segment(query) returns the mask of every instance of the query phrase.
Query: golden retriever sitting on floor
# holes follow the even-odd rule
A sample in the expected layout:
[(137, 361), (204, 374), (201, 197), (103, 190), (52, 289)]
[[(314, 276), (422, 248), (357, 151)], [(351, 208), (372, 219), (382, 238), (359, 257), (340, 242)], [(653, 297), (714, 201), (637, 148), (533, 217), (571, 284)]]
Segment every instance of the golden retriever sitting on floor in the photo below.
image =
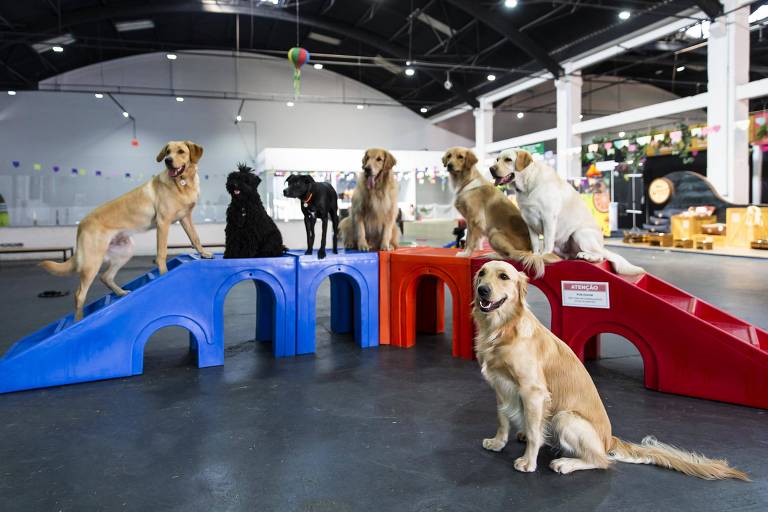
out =
[(102, 282), (118, 296), (125, 296), (128, 292), (113, 282), (118, 270), (132, 257), (133, 249), (131, 234), (157, 227), (157, 263), (161, 274), (166, 273), (167, 245), (169, 228), (172, 223), (179, 221), (195, 249), (205, 258), (213, 258), (212, 254), (204, 250), (192, 221), (192, 212), (199, 196), (199, 178), (197, 174), (197, 164), (203, 153), (202, 147), (189, 141), (171, 141), (163, 147), (156, 158), (157, 162), (164, 162), (165, 169), (146, 183), (123, 195), (98, 207), (87, 215), (78, 225), (76, 249), (72, 258), (62, 263), (45, 261), (40, 264), (47, 271), (55, 275), (64, 275), (74, 272), (80, 272), (80, 283), (75, 295), (75, 320), (81, 320), (87, 293), (104, 260), (108, 261), (108, 267), (101, 277)]
[(561, 474), (590, 469), (606, 469), (613, 461), (656, 465), (708, 480), (731, 478), (749, 480), (745, 473), (731, 467), (723, 460), (714, 460), (661, 443), (649, 435), (639, 445), (626, 442), (612, 435), (610, 421), (596, 388), (585, 368), (569, 347), (541, 324), (528, 308), (526, 301), (527, 277), (507, 262), (493, 261), (484, 264), (474, 277), (473, 317), (477, 328), (475, 347), (484, 378), (496, 392), (499, 427), (495, 436), (482, 441), (486, 450), (501, 451), (507, 443), (511, 425), (516, 429), (517, 439), (526, 443), (525, 453), (514, 461), (515, 469), (522, 472), (536, 471), (538, 453), (543, 443), (563, 452), (563, 456), (552, 461), (549, 468)]
[(544, 265), (561, 259), (553, 254), (540, 255), (532, 253), (532, 246), (528, 228), (517, 206), (489, 181), (482, 177), (476, 166), (478, 159), (470, 149), (462, 147), (454, 147), (447, 150), (442, 160), (449, 174), (455, 196), (454, 205), (467, 222), (467, 236), (465, 249), (456, 255), (460, 257), (468, 257), (478, 248), (483, 237), (487, 237), (488, 242), (495, 252), (503, 257), (522, 262), (526, 269), (533, 269), (536, 277), (541, 277), (544, 273)]
[(362, 172), (358, 175), (356, 187), (353, 194), (349, 215), (340, 222), (339, 231), (347, 249), (356, 249), (361, 251), (376, 250), (387, 251), (397, 249), (399, 241), (399, 231), (396, 225), (398, 210), (398, 187), (393, 170), (396, 160), (389, 151), (382, 149), (375, 148), (366, 150), (362, 160)]

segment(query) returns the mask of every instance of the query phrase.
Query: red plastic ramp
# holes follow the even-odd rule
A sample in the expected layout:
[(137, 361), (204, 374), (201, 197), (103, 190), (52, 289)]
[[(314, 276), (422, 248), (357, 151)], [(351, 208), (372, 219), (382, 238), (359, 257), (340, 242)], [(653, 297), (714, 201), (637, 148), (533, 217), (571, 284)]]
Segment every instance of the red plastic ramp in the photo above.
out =
[[(637, 347), (643, 359), (646, 387), (654, 390), (768, 409), (768, 332), (730, 315), (650, 274), (637, 277), (625, 277), (613, 273), (607, 262), (593, 264), (582, 261), (564, 261), (547, 266), (545, 276), (530, 283), (543, 291), (550, 303), (552, 312), (552, 331), (569, 345), (581, 359), (599, 354), (599, 334), (612, 333), (625, 337)], [(586, 285), (570, 285), (566, 303), (581, 303), (572, 290), (585, 289), (584, 303), (592, 307), (563, 305), (563, 281), (606, 284), (606, 296), (601, 296), (603, 288)], [(488, 259), (474, 258), (472, 264), (473, 275)], [(510, 261), (516, 268), (521, 269), (520, 265)], [(604, 308), (606, 298), (609, 306)]]

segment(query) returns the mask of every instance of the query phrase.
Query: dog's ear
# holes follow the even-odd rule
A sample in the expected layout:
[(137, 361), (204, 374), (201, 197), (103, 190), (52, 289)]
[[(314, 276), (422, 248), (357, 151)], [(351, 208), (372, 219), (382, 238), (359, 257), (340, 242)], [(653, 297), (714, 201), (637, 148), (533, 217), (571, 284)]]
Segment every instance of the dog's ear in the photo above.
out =
[(368, 160), (368, 151), (366, 150), (362, 158), (362, 166), (365, 166)]
[(515, 162), (515, 168), (518, 172), (522, 171), (531, 164), (533, 160), (531, 155), (527, 151), (518, 150)]
[(528, 286), (529, 280), (526, 274), (518, 271), (517, 280), (517, 298), (519, 303), (521, 307), (524, 306), (526, 297), (528, 292)]
[(160, 151), (156, 157), (156, 162), (161, 162), (165, 157), (167, 153), (168, 149), (168, 144), (166, 144)]
[(203, 147), (190, 141), (185, 141), (190, 153), (190, 161), (193, 163), (197, 163), (203, 155)]
[(471, 169), (474, 166), (478, 163), (478, 159), (474, 152), (470, 150), (467, 150), (465, 157), (465, 170)]
[(450, 158), (450, 151), (446, 151), (442, 158), (442, 163), (444, 167), (446, 167)]
[(389, 151), (384, 151), (385, 155), (383, 169), (387, 170), (391, 170), (396, 164), (397, 162), (395, 158)]

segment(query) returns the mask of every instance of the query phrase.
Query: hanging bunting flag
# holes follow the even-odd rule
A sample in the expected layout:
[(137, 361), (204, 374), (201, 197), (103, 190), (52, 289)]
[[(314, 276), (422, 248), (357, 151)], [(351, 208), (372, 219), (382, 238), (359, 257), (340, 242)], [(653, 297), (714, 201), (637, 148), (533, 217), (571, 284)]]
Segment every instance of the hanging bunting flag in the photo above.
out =
[(60, 169), (61, 168), (57, 165), (54, 165), (52, 168), (52, 170), (56, 173), (58, 173)]
[(698, 137), (702, 135), (702, 128), (700, 127), (695, 127), (690, 130), (692, 136), (694, 137)]
[(101, 175), (102, 177), (102, 172), (100, 170), (96, 170), (95, 173), (95, 175), (100, 177)]
[(310, 60), (310, 54), (305, 48), (295, 47), (288, 50), (288, 60), (293, 64), (294, 68), (293, 82), (294, 88), (294, 93), (295, 97), (299, 97), (300, 93), (301, 67)]
[(637, 137), (637, 139), (636, 139), (639, 144), (644, 146), (645, 145), (649, 144), (652, 138), (650, 135), (646, 135), (648, 136)]
[(592, 143), (594, 144), (589, 144), (588, 147), (589, 152), (595, 153), (596, 152), (599, 150), (599, 144)]
[(40, 171), (42, 169), (42, 165), (38, 163), (34, 163), (33, 165), (33, 169), (36, 171)]
[(653, 136), (653, 140), (657, 142), (660, 142), (664, 140), (665, 136), (664, 134), (657, 134)]
[(610, 150), (613, 146), (613, 143), (611, 142), (605, 142), (603, 145), (603, 146), (606, 150)]
[(670, 132), (670, 140), (675, 143), (681, 141), (682, 137), (682, 131), (678, 130)]
[(20, 162), (18, 161), (12, 161), (12, 164), (14, 168), (18, 168), (20, 166)]
[(82, 176), (86, 175), (86, 170), (82, 168), (78, 170), (78, 174)]

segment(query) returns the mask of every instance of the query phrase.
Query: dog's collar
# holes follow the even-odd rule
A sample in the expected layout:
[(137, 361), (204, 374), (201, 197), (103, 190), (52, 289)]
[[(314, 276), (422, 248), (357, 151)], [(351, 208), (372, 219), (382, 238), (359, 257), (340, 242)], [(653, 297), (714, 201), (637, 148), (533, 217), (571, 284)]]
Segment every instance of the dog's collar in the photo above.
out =
[(313, 193), (310, 191), (308, 195), (302, 202), (303, 202), (303, 206), (306, 208), (308, 207), (313, 196)]
[(475, 178), (458, 189), (457, 194), (458, 195), (471, 190), (478, 188), (483, 185), (483, 181), (479, 178)]

